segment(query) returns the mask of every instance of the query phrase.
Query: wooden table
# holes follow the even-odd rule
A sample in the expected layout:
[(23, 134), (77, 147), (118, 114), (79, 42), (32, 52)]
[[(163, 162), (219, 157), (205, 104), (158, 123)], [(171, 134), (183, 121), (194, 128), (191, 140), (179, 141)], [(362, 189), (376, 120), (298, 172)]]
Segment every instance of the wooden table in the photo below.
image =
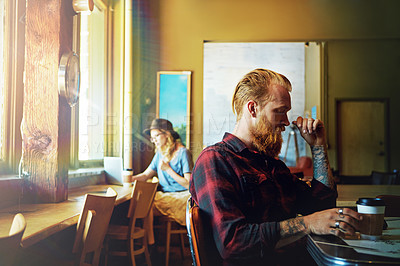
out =
[(116, 205), (120, 204), (130, 199), (131, 195), (132, 187), (125, 188), (121, 186), (113, 185), (93, 185), (70, 190), (68, 200), (63, 202), (57, 203), (29, 204), (25, 204), (17, 205), (2, 209), (0, 209), (0, 236), (4, 236), (8, 234), (13, 218), (16, 213), (22, 213), (26, 219), (27, 225), (25, 232), (22, 239), (22, 247), (28, 247), (46, 238), (71, 226), (77, 224), (83, 204), (85, 193), (98, 194), (105, 193), (108, 187), (114, 188), (118, 194), (116, 201)]
[[(27, 222), (27, 226), (22, 241), (22, 245), (26, 247), (30, 246), (40, 241), (77, 223), (83, 203), (85, 193), (105, 193), (108, 187), (113, 187), (118, 193), (116, 205), (120, 204), (130, 199), (132, 187), (126, 188), (115, 185), (93, 185), (74, 189), (69, 191), (69, 200), (58, 203), (30, 204), (25, 204), (17, 205), (6, 208), (0, 209), (0, 236), (4, 236), (8, 234), (14, 215), (19, 212), (23, 214)], [(400, 185), (338, 185), (338, 194), (337, 205), (341, 207), (346, 206), (356, 206), (355, 202), (360, 197), (374, 197), (380, 194), (385, 194), (400, 195)]]
[(339, 184), (337, 187), (338, 194), (337, 203), (337, 207), (356, 207), (356, 201), (361, 197), (375, 197), (378, 195), (384, 195), (382, 194), (391, 195), (400, 195), (400, 185), (344, 185)]

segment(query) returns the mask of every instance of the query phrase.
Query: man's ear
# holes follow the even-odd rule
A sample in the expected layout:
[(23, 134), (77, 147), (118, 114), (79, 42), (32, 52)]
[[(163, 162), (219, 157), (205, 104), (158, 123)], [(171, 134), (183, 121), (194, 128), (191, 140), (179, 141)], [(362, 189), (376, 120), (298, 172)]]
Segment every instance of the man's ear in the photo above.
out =
[(246, 106), (247, 110), (252, 118), (256, 118), (257, 116), (257, 103), (255, 101), (251, 100), (247, 102)]

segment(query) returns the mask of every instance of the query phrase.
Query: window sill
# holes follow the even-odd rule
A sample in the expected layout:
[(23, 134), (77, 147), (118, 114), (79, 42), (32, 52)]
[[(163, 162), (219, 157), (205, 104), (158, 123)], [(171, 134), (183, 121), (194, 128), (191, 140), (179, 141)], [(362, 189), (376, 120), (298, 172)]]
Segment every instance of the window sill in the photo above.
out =
[(106, 182), (105, 177), (104, 169), (102, 168), (80, 168), (82, 169), (73, 170), (69, 170), (68, 175), (69, 179), (68, 186), (69, 189), (84, 186), (100, 184), (104, 184)]
[(22, 181), (18, 176), (14, 174), (15, 175), (2, 175), (0, 179), (0, 208), (1, 208), (13, 205), (17, 203), (20, 199), (22, 186)]
[[(104, 174), (104, 168), (100, 167), (102, 168), (85, 168), (74, 170), (69, 170), (68, 175), (68, 179), (96, 176)], [(20, 180), (20, 179), (17, 174), (0, 174), (0, 181)]]
[(95, 175), (100, 175), (104, 172), (104, 168), (100, 167), (102, 168), (84, 168), (73, 170), (69, 170), (68, 173), (68, 177), (70, 178), (81, 177), (85, 177)]
[(11, 180), (20, 179), (17, 174), (1, 174), (0, 177), (0, 183), (1, 181), (2, 180)]
[[(91, 185), (104, 184), (106, 183), (105, 173), (103, 168), (85, 168), (87, 169), (70, 170), (68, 174), (69, 180), (68, 185), (68, 189), (85, 186)], [(17, 203), (21, 194), (22, 188), (22, 180), (15, 174), (8, 174), (6, 175), (0, 175), (0, 208), (6, 207)]]

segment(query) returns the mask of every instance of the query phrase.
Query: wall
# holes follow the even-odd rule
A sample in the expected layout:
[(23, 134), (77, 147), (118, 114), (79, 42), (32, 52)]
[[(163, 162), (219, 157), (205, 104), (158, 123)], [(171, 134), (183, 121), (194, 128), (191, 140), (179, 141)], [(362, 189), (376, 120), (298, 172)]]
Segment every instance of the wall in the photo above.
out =
[[(389, 100), (389, 135), (390, 169), (400, 169), (400, 155), (398, 151), (400, 148), (400, 141), (398, 133), (400, 129), (399, 119), (400, 107), (398, 103), (400, 100), (400, 39), (395, 40), (363, 40), (333, 41), (329, 43), (327, 48), (328, 58), (328, 107), (329, 129), (329, 142), (332, 151), (331, 156), (332, 160), (336, 158), (336, 103), (336, 99), (351, 98), (363, 98), (367, 99), (376, 98), (385, 98)], [(372, 131), (375, 125), (370, 125)], [(367, 117), (365, 123), (369, 123)]]
[[(384, 46), (387, 41), (400, 39), (400, 19), (397, 15), (400, 5), (400, 1), (375, 1), (371, 0), (359, 1), (343, 1), (298, 0), (284, 1), (260, 0), (243, 1), (231, 0), (171, 0), (167, 1), (151, 0), (158, 10), (160, 47), (160, 70), (193, 70), (192, 93), (192, 106), (193, 114), (192, 132), (193, 152), (195, 159), (201, 151), (203, 99), (202, 87), (203, 77), (203, 40), (224, 41), (289, 41), (312, 40), (335, 40), (336, 45), (340, 44), (342, 40), (374, 40)], [(359, 58), (349, 57), (350, 62), (332, 63), (336, 72), (328, 69), (329, 82), (328, 87), (331, 97), (340, 97), (340, 91), (331, 92), (338, 89), (339, 83), (348, 82), (349, 75), (342, 75), (340, 69), (346, 65), (358, 66)], [(360, 48), (347, 46), (342, 49), (329, 49), (329, 59), (333, 60), (337, 56), (351, 55)], [(392, 138), (392, 147), (391, 162), (392, 167), (400, 167), (399, 157), (395, 155), (395, 151), (400, 149), (400, 143)], [(353, 84), (357, 83), (359, 87), (370, 84), (371, 80), (351, 78)], [(387, 68), (388, 75), (395, 75), (399, 73), (399, 63), (392, 68)], [(398, 78), (391, 84), (390, 89), (398, 89), (400, 85)], [(380, 82), (381, 76), (368, 76), (375, 84)], [(391, 136), (398, 130), (400, 125), (391, 125)], [(330, 153), (334, 165), (335, 153)], [(393, 100), (400, 100), (398, 93)], [(396, 44), (386, 47), (393, 49)], [(385, 85), (382, 90), (390, 90)], [(390, 117), (394, 117), (393, 109)], [(329, 127), (333, 121), (328, 121)], [(373, 55), (374, 59), (380, 55)], [(375, 68), (382, 68), (380, 64)], [(329, 109), (331, 114), (332, 105)]]

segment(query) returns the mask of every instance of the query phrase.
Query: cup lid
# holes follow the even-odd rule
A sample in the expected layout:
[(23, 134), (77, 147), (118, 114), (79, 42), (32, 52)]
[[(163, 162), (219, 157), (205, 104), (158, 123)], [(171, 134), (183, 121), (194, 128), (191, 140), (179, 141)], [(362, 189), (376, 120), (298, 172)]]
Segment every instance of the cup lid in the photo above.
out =
[(360, 205), (369, 206), (385, 206), (385, 203), (383, 199), (379, 198), (359, 198), (357, 202), (356, 203)]

